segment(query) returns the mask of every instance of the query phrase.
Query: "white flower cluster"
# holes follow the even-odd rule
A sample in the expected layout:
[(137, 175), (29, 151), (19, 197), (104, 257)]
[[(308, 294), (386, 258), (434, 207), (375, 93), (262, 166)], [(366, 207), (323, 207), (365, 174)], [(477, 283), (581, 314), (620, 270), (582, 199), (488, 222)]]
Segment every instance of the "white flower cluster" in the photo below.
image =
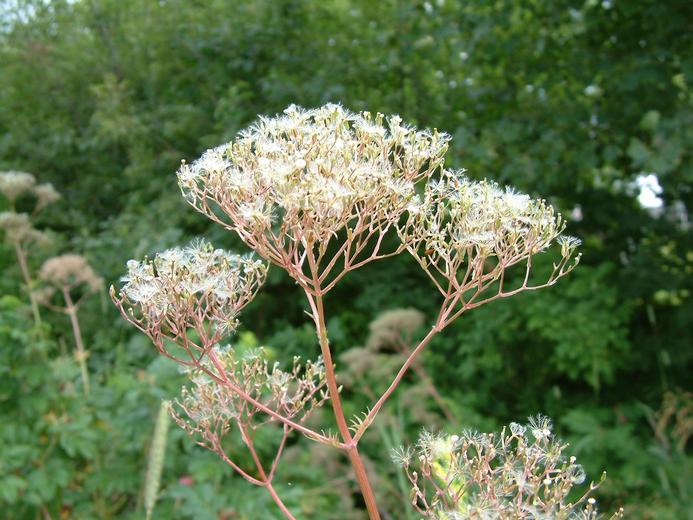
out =
[(410, 205), (408, 222), (400, 229), (404, 241), (412, 244), (412, 251), (427, 250), (426, 256), (433, 261), (456, 254), (463, 258), (474, 251), (499, 258), (513, 258), (538, 252), (546, 248), (562, 230), (561, 219), (555, 215), (552, 207), (510, 189), (503, 190), (497, 184), (487, 181), (475, 181), (466, 177), (463, 171), (452, 171), (444, 170), (440, 180), (428, 183), (422, 200), (416, 200)]
[(284, 236), (304, 245), (327, 240), (337, 232), (358, 219), (367, 226), (369, 222), (396, 221), (415, 192), (414, 186), (417, 181), (428, 176), (442, 163), (449, 137), (438, 132), (418, 131), (403, 125), (399, 117), (372, 116), (368, 113), (354, 114), (335, 104), (330, 104), (309, 111), (292, 105), (280, 117), (262, 118), (231, 143), (209, 150), (191, 165), (183, 164), (178, 173), (179, 184), (187, 200), (199, 210), (213, 218), (214, 210), (208, 206), (208, 201), (215, 202), (231, 220), (231, 227), (263, 254), (262, 248), (257, 248), (258, 236), (269, 233), (276, 220), (280, 232), (279, 249)]
[[(474, 281), (481, 287), (485, 281), (500, 279), (504, 270), (547, 248), (563, 231), (564, 223), (549, 204), (487, 181), (472, 181), (461, 172), (443, 168), (449, 137), (436, 131), (418, 131), (402, 124), (400, 117), (352, 113), (338, 105), (330, 104), (309, 110), (291, 106), (275, 118), (262, 118), (229, 143), (207, 151), (191, 165), (184, 163), (178, 172), (179, 184), (186, 199), (206, 216), (237, 232), (247, 244), (265, 258), (285, 268), (302, 286), (328, 291), (345, 272), (369, 262), (408, 249), (432, 277), (447, 277), (449, 282), (437, 285), (441, 292), (463, 294)], [(550, 285), (573, 268), (567, 265), (580, 242), (570, 238), (561, 240), (562, 259), (546, 285)], [(380, 251), (385, 233), (397, 226), (402, 244), (390, 252)], [(346, 231), (341, 246), (326, 266), (320, 265), (331, 241), (341, 229)], [(496, 267), (492, 275), (484, 272), (486, 258)], [(464, 264), (473, 267), (461, 281), (457, 279), (458, 272), (465, 273)], [(417, 182), (426, 182), (422, 196), (417, 195)], [(403, 214), (408, 214), (405, 224), (399, 224)], [(329, 274), (338, 265), (343, 272)]]
[(156, 255), (153, 260), (137, 261), (132, 259), (127, 263), (128, 273), (122, 279), (124, 284), (117, 298), (113, 290), (110, 291), (117, 305), (129, 308), (129, 316), (136, 320), (146, 330), (157, 329), (164, 323), (171, 328), (174, 335), (181, 334), (189, 327), (195, 328), (200, 334), (206, 334), (205, 326), (208, 321), (212, 322), (217, 333), (222, 334), (232, 331), (237, 327), (236, 315), (252, 298), (264, 280), (267, 269), (261, 261), (236, 255), (214, 248), (208, 243), (201, 241), (188, 247), (170, 249)]
[[(441, 179), (428, 182), (422, 198), (418, 198), (410, 203), (408, 221), (398, 228), (401, 239), (423, 267), (448, 277), (454, 287), (464, 286), (464, 281), (457, 280), (456, 275), (464, 263), (473, 263), (483, 269), (483, 260), (493, 257), (495, 265), (499, 267), (497, 275), (504, 269), (526, 260), (531, 256), (544, 250), (556, 239), (562, 240), (562, 255), (566, 261), (572, 256), (580, 242), (573, 238), (559, 239), (564, 227), (563, 221), (545, 201), (501, 187), (490, 181), (474, 181), (465, 176), (463, 171), (442, 170)], [(477, 281), (484, 274), (480, 272), (471, 278)]]
[[(529, 419), (527, 426), (512, 423), (498, 435), (466, 431), (459, 435), (438, 435), (422, 432), (415, 451), (412, 447), (400, 448), (393, 452), (393, 461), (404, 468), (413, 487), (413, 506), (427, 518), (434, 520), (452, 520), (473, 518), (522, 519), (549, 518), (570, 518), (592, 520), (599, 518), (594, 499), (588, 496), (599, 484), (591, 484), (587, 492), (576, 501), (568, 501), (573, 486), (582, 484), (586, 477), (582, 466), (576, 463), (575, 457), (568, 458), (563, 455), (566, 445), (556, 439), (551, 430), (551, 420), (540, 415)], [(622, 516), (619, 511), (612, 519)]]

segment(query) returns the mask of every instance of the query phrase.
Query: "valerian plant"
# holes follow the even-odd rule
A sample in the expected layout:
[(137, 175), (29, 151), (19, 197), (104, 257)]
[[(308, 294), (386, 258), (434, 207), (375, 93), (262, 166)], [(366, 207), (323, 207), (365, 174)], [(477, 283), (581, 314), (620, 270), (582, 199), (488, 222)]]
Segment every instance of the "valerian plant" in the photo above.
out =
[[(294, 431), (342, 451), (348, 456), (371, 520), (381, 518), (358, 445), (360, 440), (418, 355), (433, 338), (466, 311), (493, 300), (552, 285), (578, 265), (577, 239), (561, 236), (565, 223), (546, 202), (502, 188), (490, 181), (477, 182), (443, 165), (449, 137), (438, 131), (419, 131), (402, 123), (401, 117), (351, 113), (337, 104), (309, 110), (290, 105), (279, 117), (261, 118), (230, 143), (209, 150), (191, 164), (183, 163), (177, 175), (184, 198), (197, 210), (240, 237), (260, 258), (285, 270), (304, 291), (320, 347), (319, 360), (286, 372), (267, 365), (262, 350), (250, 357), (240, 356), (222, 341), (236, 329), (238, 313), (250, 302), (265, 278), (267, 265), (259, 260), (229, 254), (202, 243), (157, 254), (153, 260), (130, 261), (121, 290), (111, 289), (111, 296), (125, 318), (150, 337), (158, 351), (184, 365), (191, 375), (192, 389), (184, 390), (176, 420), (201, 444), (213, 450), (250, 483), (265, 487), (287, 518), (294, 518), (271, 485), (285, 440)], [(365, 264), (408, 251), (431, 278), (443, 301), (427, 336), (406, 351), (404, 362), (384, 392), (350, 424), (342, 405), (326, 324), (324, 297), (350, 272)], [(284, 432), (273, 460), (261, 461), (254, 444), (255, 431), (267, 422), (280, 422)], [(532, 256), (546, 250), (557, 241), (561, 255), (548, 279), (536, 283), (531, 280)], [(234, 427), (252, 456), (253, 468), (242, 467), (225, 452), (220, 439)], [(331, 404), (338, 432), (312, 430), (304, 421), (311, 411), (327, 401)], [(524, 270), (520, 285), (510, 286), (506, 272), (512, 268)], [(399, 245), (389, 246), (388, 235), (399, 237)]]

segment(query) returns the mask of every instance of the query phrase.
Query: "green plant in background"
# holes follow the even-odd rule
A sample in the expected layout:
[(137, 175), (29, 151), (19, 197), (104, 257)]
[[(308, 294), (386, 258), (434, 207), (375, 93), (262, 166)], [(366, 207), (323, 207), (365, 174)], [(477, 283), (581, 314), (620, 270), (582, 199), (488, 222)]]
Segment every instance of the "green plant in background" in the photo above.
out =
[[(214, 221), (235, 232), (260, 256), (286, 270), (306, 295), (323, 357), (289, 372), (270, 369), (261, 355), (239, 360), (232, 347), (220, 343), (237, 328), (237, 314), (253, 299), (266, 274), (264, 263), (232, 255), (203, 243), (158, 253), (152, 261), (130, 261), (121, 291), (111, 288), (111, 296), (123, 317), (149, 336), (160, 352), (190, 370), (193, 390), (184, 392), (180, 406), (189, 420), (177, 420), (203, 446), (213, 451), (250, 483), (266, 488), (286, 518), (295, 518), (275, 490), (272, 480), (289, 433), (299, 431), (310, 439), (342, 450), (348, 456), (370, 518), (380, 519), (375, 494), (358, 447), (359, 441), (429, 340), (466, 311), (497, 299), (552, 285), (578, 265), (579, 255), (571, 262), (579, 240), (561, 236), (565, 224), (546, 203), (486, 181), (476, 182), (442, 165), (448, 137), (437, 132), (418, 131), (402, 124), (400, 117), (353, 113), (331, 103), (313, 111), (291, 106), (281, 116), (261, 119), (230, 143), (210, 150), (191, 165), (183, 164), (177, 175), (185, 200)], [(340, 395), (327, 331), (324, 297), (346, 274), (370, 262), (398, 254), (407, 249), (432, 280), (443, 301), (430, 332), (407, 355), (392, 382), (349, 427)], [(265, 422), (281, 422), (283, 432), (269, 469), (257, 454), (255, 436)], [(325, 401), (330, 401), (339, 434), (320, 432), (303, 425), (304, 418)], [(532, 257), (550, 247), (557, 240), (561, 256), (544, 282), (532, 280)], [(224, 448), (224, 438), (234, 424), (256, 467), (251, 471), (240, 466)], [(388, 250), (386, 238), (395, 231), (402, 243)], [(521, 274), (517, 283), (510, 278), (515, 266)], [(423, 183), (423, 196), (417, 195), (417, 184)]]
[(147, 520), (151, 518), (158, 496), (162, 471), (165, 458), (167, 436), (170, 419), (169, 412), (170, 406), (170, 402), (166, 401), (162, 401), (156, 421), (149, 452), (147, 471), (145, 479), (144, 498), (144, 503)]

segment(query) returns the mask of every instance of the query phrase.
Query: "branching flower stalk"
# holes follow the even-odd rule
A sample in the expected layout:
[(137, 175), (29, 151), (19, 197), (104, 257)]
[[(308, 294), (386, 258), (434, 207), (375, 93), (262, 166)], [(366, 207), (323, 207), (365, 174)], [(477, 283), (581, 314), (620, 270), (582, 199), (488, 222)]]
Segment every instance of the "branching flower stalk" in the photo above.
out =
[[(88, 351), (85, 349), (78, 317), (79, 310), (86, 297), (100, 289), (103, 283), (101, 278), (97, 276), (84, 257), (72, 254), (68, 254), (49, 259), (43, 264), (39, 273), (39, 279), (47, 285), (43, 289), (36, 291), (36, 298), (44, 305), (54, 311), (64, 313), (69, 317), (75, 343), (75, 357), (79, 363), (84, 394), (88, 396), (90, 392), (89, 372), (87, 366)], [(60, 293), (65, 306), (54, 305), (50, 302), (56, 289)], [(71, 292), (78, 288), (82, 291), (76, 301)]]
[[(118, 295), (111, 287), (111, 295), (124, 317), (149, 336), (161, 353), (183, 365), (188, 373), (193, 386), (182, 390), (181, 397), (176, 403), (175, 421), (192, 436), (197, 444), (217, 453), (224, 461), (251, 484), (265, 487), (287, 518), (294, 518), (276, 493), (272, 483), (288, 437), (294, 429), (318, 441), (333, 445), (336, 441), (307, 428), (303, 424), (310, 414), (326, 400), (324, 366), (321, 359), (301, 365), (297, 357), (290, 372), (281, 371), (277, 364), (270, 366), (263, 349), (239, 356), (230, 345), (221, 345), (219, 341), (235, 331), (238, 324), (237, 315), (253, 297), (266, 276), (266, 266), (260, 261), (227, 253), (204, 242), (197, 242), (186, 248), (177, 248), (160, 253), (151, 260), (129, 262), (124, 286)], [(281, 422), (282, 435), (270, 465), (261, 461), (255, 447), (255, 432), (265, 424)], [(223, 444), (224, 439), (234, 429), (250, 452), (255, 466), (249, 470), (242, 467), (228, 456)]]
[[(21, 274), (28, 293), (35, 324), (40, 327), (41, 319), (39, 307), (34, 294), (34, 281), (30, 273), (27, 256), (27, 250), (30, 245), (43, 245), (49, 242), (48, 236), (32, 226), (31, 219), (43, 210), (47, 206), (58, 200), (60, 196), (50, 183), (37, 184), (34, 176), (29, 173), (18, 171), (0, 172), (0, 191), (9, 204), (9, 211), (0, 212), (0, 229), (5, 232), (5, 241), (14, 248)], [(16, 206), (17, 200), (28, 195), (33, 196), (35, 200), (34, 210), (29, 214), (16, 212)]]
[[(242, 385), (243, 362), (224, 360), (219, 342), (236, 327), (236, 314), (251, 300), (264, 278), (266, 265), (204, 246), (168, 251), (142, 263), (131, 260), (122, 291), (110, 291), (123, 316), (150, 337), (159, 351), (206, 378), (206, 384), (225, 389), (224, 406), (240, 398), (254, 413), (281, 423), (285, 431), (297, 430), (312, 439), (344, 450), (349, 458), (371, 519), (381, 518), (357, 444), (377, 414), (430, 340), (467, 310), (499, 298), (551, 285), (574, 268), (580, 256), (573, 259), (578, 240), (560, 237), (565, 224), (546, 203), (484, 181), (478, 182), (443, 167), (449, 136), (435, 131), (419, 131), (402, 124), (400, 117), (352, 113), (337, 105), (330, 104), (309, 111), (292, 105), (275, 118), (262, 118), (230, 143), (208, 150), (195, 163), (182, 165), (177, 176), (184, 198), (197, 210), (236, 234), (262, 258), (286, 270), (305, 293), (320, 347), (327, 393), (340, 437), (311, 430), (276, 403)], [(347, 273), (370, 262), (406, 251), (413, 255), (443, 297), (443, 304), (429, 333), (413, 348), (386, 391), (376, 400), (353, 431), (349, 429), (339, 392), (327, 329), (324, 298)], [(538, 284), (531, 280), (531, 257), (559, 241), (562, 255), (548, 279)], [(522, 283), (509, 288), (505, 272), (514, 267), (525, 270)], [(252, 434), (247, 422), (234, 419), (246, 444), (253, 454)], [(251, 482), (268, 487), (271, 479), (259, 462)], [(385, 238), (390, 235), (399, 237), (400, 244), (388, 250)], [(206, 443), (221, 455), (222, 448), (208, 439)]]

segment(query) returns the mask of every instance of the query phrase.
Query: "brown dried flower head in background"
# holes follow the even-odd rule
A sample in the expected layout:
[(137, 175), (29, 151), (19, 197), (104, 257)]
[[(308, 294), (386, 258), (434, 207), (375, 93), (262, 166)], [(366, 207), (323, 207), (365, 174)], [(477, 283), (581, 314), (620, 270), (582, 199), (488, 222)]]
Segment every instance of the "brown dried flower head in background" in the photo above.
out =
[(11, 212), (0, 212), (0, 230), (4, 231), (4, 237), (6, 242), (10, 244), (26, 244), (30, 243), (42, 247), (51, 243), (51, 239), (45, 232), (35, 229), (32, 225), (29, 215), (22, 213), (17, 213)]
[(366, 342), (366, 348), (375, 351), (386, 349), (402, 350), (397, 347), (401, 345), (410, 346), (413, 340), (414, 333), (418, 331), (425, 323), (425, 316), (421, 311), (411, 308), (394, 309), (383, 312), (373, 321), (369, 325), (370, 333)]
[(96, 274), (83, 256), (74, 254), (66, 254), (46, 260), (42, 266), (39, 273), (39, 279), (60, 288), (64, 287), (73, 288), (82, 285), (90, 292), (97, 292), (102, 286), (103, 280)]
[(6, 172), (0, 172), (0, 191), (11, 204), (12, 204), (20, 197), (26, 193), (31, 191), (35, 188), (36, 181), (35, 177), (29, 173), (18, 171), (8, 171)]
[(33, 192), (36, 197), (37, 201), (35, 209), (35, 212), (39, 212), (47, 206), (55, 202), (61, 198), (60, 193), (56, 191), (51, 183), (44, 183), (36, 186), (33, 190)]
[(36, 202), (33, 213), (35, 214), (39, 212), (47, 206), (60, 199), (60, 195), (55, 189), (51, 183), (36, 184), (36, 179), (33, 174), (19, 171), (9, 171), (5, 172), (0, 172), (0, 191), (8, 201), (13, 208), (16, 200), (25, 195), (34, 195)]

